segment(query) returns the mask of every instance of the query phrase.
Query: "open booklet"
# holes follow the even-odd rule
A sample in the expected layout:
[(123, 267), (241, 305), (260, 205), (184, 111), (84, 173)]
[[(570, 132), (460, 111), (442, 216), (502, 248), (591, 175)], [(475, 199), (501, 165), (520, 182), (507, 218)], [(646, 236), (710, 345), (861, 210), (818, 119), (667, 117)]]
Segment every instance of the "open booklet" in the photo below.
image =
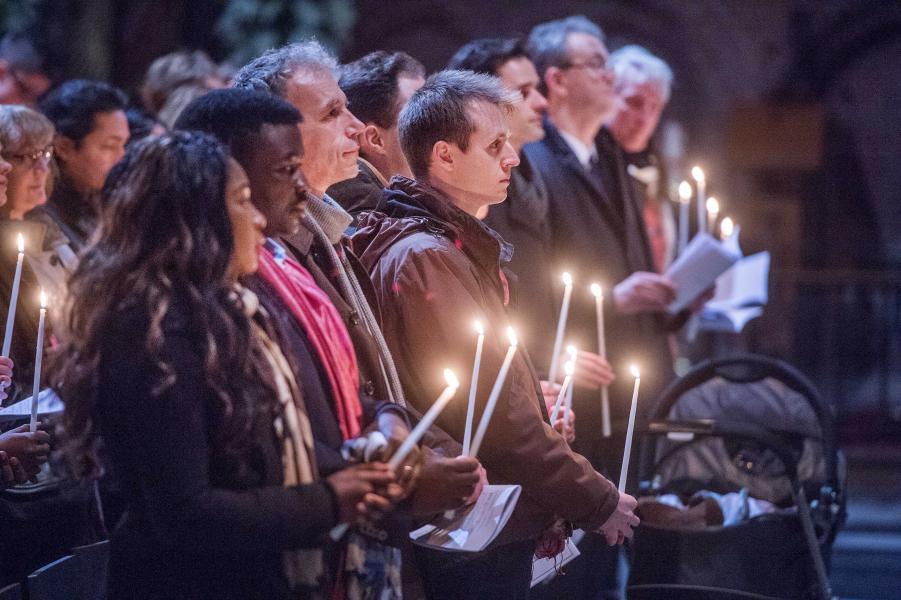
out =
[(521, 492), (521, 485), (486, 485), (475, 503), (461, 510), (456, 511), (451, 518), (440, 516), (431, 523), (411, 532), (410, 537), (414, 543), (439, 550), (465, 552), (478, 552), (484, 550), (500, 533), (506, 525), (516, 506)]
[(667, 307), (668, 313), (675, 314), (684, 309), (703, 292), (712, 286), (720, 276), (741, 258), (741, 254), (731, 247), (718, 241), (708, 234), (702, 233), (695, 236), (683, 252), (670, 267), (664, 275), (674, 283), (676, 290), (676, 299)]
[[(0, 423), (4, 422), (24, 420), (29, 420), (31, 413), (31, 396), (28, 397), (0, 410)], [(64, 407), (63, 402), (52, 389), (47, 388), (39, 392), (38, 399), (38, 416), (53, 414), (62, 412)]]

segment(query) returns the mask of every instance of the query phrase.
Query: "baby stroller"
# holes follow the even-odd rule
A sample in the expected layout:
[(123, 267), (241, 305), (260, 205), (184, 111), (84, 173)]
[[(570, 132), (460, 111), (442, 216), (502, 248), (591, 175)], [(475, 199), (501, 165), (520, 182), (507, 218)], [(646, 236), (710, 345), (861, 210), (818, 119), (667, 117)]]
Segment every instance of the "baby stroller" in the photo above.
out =
[(844, 461), (836, 447), (833, 416), (810, 382), (796, 370), (780, 361), (753, 354), (706, 361), (664, 390), (642, 436), (639, 470), (641, 502), (673, 493), (685, 498), (702, 490), (722, 494), (737, 492), (774, 504), (780, 510), (724, 526), (702, 526), (690, 529), (670, 527), (645, 521), (636, 529), (627, 588), (627, 598), (645, 600), (807, 599), (831, 599), (828, 571), (832, 543), (845, 518)]

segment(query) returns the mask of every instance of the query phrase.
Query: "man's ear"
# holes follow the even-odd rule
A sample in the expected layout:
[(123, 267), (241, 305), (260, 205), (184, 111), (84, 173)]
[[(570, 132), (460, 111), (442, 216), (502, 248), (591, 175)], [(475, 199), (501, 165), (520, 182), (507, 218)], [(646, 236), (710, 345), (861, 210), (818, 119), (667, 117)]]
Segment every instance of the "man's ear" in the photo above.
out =
[(58, 155), (62, 162), (67, 162), (72, 155), (77, 150), (75, 141), (65, 136), (58, 134), (54, 136), (53, 146), (55, 154)]
[(386, 151), (384, 141), (384, 137), (379, 128), (374, 125), (367, 124), (359, 135), (358, 140), (361, 147), (361, 154), (370, 155), (385, 155)]
[(567, 90), (563, 80), (565, 76), (564, 70), (554, 66), (546, 68), (544, 79), (548, 92), (547, 96), (550, 97), (552, 94), (557, 97), (565, 97), (567, 94)]
[(432, 150), (431, 161), (431, 167), (439, 169), (445, 172), (449, 172), (453, 170), (454, 166), (454, 156), (453, 147), (445, 141), (441, 140), (435, 143)]

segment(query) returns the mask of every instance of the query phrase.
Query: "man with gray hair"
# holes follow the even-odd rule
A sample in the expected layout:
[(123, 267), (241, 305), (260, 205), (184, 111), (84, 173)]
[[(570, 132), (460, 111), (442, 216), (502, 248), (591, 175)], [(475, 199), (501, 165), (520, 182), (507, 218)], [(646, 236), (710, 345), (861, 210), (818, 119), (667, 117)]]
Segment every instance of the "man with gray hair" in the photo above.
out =
[(641, 46), (627, 45), (611, 54), (609, 63), (615, 77), (614, 87), (618, 101), (616, 111), (606, 124), (606, 129), (624, 152), (630, 181), (634, 184), (640, 202), (643, 202), (643, 215), (656, 271), (663, 272), (673, 258), (675, 251), (675, 220), (667, 192), (667, 179), (662, 172), (662, 165), (651, 142), (663, 111), (669, 100), (673, 78), (672, 70), (665, 62)]
[[(485, 333), (474, 414), (484, 414), (487, 397), (514, 336), (507, 342), (509, 290), (502, 270), (513, 249), (478, 218), (491, 204), (503, 203), (518, 156), (511, 144), (508, 119), (521, 95), (505, 87), (495, 76), (450, 70), (434, 74), (410, 99), (398, 118), (401, 146), (416, 180), (395, 176), (376, 212), (362, 213), (352, 242), (373, 281), (382, 309), (386, 335), (409, 400), (424, 412), (443, 387), (438, 374), (447, 366), (460, 376), (461, 389), (469, 389), (475, 335), (473, 320), (480, 319)], [(549, 425), (540, 385), (526, 350), (520, 342), (478, 453), (491, 483), (522, 485), (522, 496), (510, 522), (492, 548), (469, 559), (421, 549), (419, 564), (429, 598), (520, 598), (528, 595), (536, 539), (543, 533), (562, 542), (564, 521), (604, 533), (609, 544), (621, 543), (638, 521), (632, 512), (636, 499), (618, 492)], [(438, 418), (439, 425), (459, 441), (466, 441), (467, 402), (451, 402)]]

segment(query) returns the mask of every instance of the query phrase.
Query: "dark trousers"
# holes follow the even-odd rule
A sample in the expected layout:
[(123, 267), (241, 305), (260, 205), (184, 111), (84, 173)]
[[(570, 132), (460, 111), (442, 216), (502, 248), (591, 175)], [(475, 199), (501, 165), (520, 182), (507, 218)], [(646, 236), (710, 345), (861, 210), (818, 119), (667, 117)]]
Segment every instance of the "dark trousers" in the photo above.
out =
[(430, 600), (450, 600), (473, 599), (496, 600), (500, 599), (525, 600), (529, 598), (532, 558), (534, 551), (534, 541), (530, 540), (502, 546), (470, 558), (459, 553), (440, 552), (416, 546), (416, 562), (423, 580), (426, 596)]

